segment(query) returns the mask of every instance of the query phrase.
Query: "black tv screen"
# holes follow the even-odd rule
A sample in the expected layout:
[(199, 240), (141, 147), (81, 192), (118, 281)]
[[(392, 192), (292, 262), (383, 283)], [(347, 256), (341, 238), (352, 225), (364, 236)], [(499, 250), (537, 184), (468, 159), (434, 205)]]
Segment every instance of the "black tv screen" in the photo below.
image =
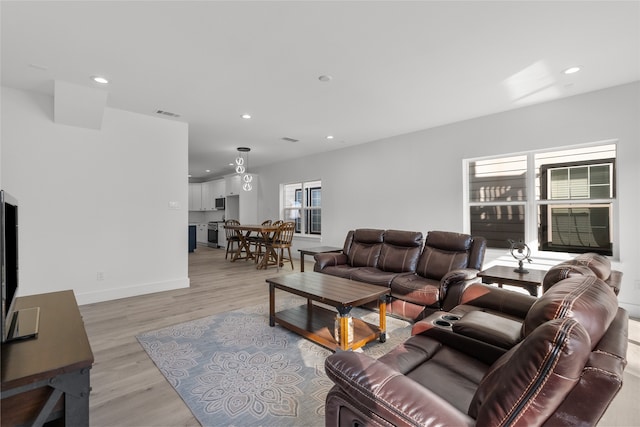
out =
[(13, 314), (15, 300), (17, 296), (18, 283), (18, 204), (16, 200), (4, 191), (0, 189), (0, 261), (2, 269), (2, 283), (1, 290), (2, 294), (1, 329), (1, 336), (2, 342), (6, 342)]

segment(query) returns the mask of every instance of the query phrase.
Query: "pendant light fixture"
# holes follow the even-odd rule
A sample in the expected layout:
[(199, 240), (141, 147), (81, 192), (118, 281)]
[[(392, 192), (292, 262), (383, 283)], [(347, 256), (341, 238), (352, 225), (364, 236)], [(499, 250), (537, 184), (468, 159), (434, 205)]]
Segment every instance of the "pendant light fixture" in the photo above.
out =
[(238, 155), (235, 160), (235, 168), (236, 172), (241, 176), (242, 183), (242, 187), (244, 191), (252, 191), (252, 184), (251, 184), (253, 177), (247, 172), (248, 164), (248, 153), (252, 150), (248, 147), (237, 147)]

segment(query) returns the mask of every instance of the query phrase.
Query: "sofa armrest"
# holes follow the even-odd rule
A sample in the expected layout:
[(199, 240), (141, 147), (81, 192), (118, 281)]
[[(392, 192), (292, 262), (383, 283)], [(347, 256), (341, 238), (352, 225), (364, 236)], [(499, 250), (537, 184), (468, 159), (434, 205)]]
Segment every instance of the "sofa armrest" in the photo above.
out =
[(457, 269), (449, 272), (440, 280), (440, 292), (442, 303), (442, 309), (447, 312), (460, 303), (460, 300), (462, 293), (466, 287), (473, 283), (480, 281), (477, 275), (479, 270), (468, 268), (463, 269)]
[(364, 407), (369, 411), (397, 426), (431, 426), (454, 425), (458, 426), (473, 425), (473, 420), (466, 414), (461, 412), (434, 393), (385, 364), (364, 354), (355, 352), (338, 352), (328, 357), (325, 361), (325, 369), (327, 376), (355, 402)]
[(465, 288), (462, 294), (459, 303), (474, 306), (501, 313), (517, 318), (521, 319), (525, 318), (530, 308), (537, 299), (536, 297), (518, 292), (483, 284), (475, 283)]
[(326, 267), (340, 265), (348, 263), (348, 258), (345, 254), (341, 253), (320, 253), (314, 255), (315, 262), (314, 271), (320, 271)]
[(610, 275), (609, 278), (604, 282), (606, 283), (611, 287), (616, 295), (618, 295), (620, 290), (622, 279), (623, 274), (621, 271), (613, 270), (612, 270)]

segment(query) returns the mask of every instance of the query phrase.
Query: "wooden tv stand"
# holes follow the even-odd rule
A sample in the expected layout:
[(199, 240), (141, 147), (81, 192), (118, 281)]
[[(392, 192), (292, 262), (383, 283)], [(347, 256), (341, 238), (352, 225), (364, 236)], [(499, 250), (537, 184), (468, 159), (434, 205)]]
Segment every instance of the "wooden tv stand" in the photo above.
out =
[(16, 300), (16, 309), (41, 307), (38, 337), (1, 344), (1, 425), (40, 425), (53, 420), (63, 420), (65, 425), (74, 426), (89, 426), (89, 416), (90, 370), (94, 359), (73, 290), (21, 297)]

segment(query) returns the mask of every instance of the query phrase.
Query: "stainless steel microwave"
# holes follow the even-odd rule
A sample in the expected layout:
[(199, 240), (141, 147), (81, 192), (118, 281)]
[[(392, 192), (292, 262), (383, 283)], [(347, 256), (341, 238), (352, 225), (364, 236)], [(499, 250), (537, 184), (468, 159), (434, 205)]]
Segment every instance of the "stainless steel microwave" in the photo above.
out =
[(218, 210), (224, 210), (225, 208), (225, 198), (216, 198), (215, 201), (215, 209)]

